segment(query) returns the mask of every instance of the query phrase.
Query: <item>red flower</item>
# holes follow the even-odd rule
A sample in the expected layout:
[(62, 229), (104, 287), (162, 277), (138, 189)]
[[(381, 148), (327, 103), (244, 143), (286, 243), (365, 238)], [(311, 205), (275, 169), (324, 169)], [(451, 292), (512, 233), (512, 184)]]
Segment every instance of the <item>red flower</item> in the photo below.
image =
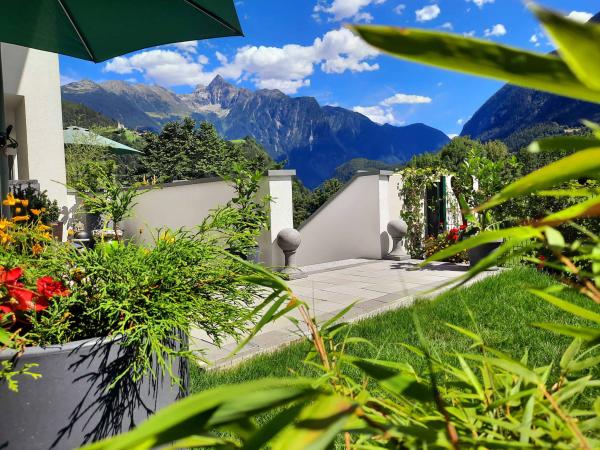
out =
[(456, 228), (452, 228), (450, 231), (450, 233), (455, 234), (459, 232), (459, 229), (455, 227)]
[(467, 228), (467, 224), (463, 224), (458, 228), (461, 230), (465, 230)]
[(41, 295), (47, 299), (51, 298), (55, 296), (59, 296), (63, 297), (69, 295), (69, 291), (65, 288), (62, 282), (54, 280), (51, 276), (46, 276), (37, 280), (37, 289), (40, 295)]
[(9, 287), (9, 294), (16, 310), (27, 311), (34, 310), (38, 312), (47, 309), (48, 305), (47, 299), (32, 291), (22, 287)]
[(7, 271), (2, 267), (0, 267), (0, 284), (14, 284), (21, 277), (23, 273), (22, 269), (18, 267), (11, 269)]

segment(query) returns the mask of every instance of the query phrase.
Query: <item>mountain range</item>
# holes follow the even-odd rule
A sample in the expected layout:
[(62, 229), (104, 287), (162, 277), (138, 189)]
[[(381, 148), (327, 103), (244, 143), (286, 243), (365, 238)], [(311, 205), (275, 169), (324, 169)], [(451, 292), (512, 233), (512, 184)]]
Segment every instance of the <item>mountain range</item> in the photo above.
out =
[(62, 86), (62, 99), (84, 105), (131, 128), (158, 131), (166, 122), (190, 116), (198, 121), (206, 120), (214, 124), (218, 131), (227, 139), (237, 139), (252, 135), (277, 161), (287, 160), (287, 167), (296, 169), (299, 177), (307, 187), (313, 188), (333, 175), (336, 167), (355, 158), (364, 158), (395, 164), (408, 160), (415, 154), (439, 149), (450, 140), (444, 132), (420, 123), (405, 126), (379, 125), (361, 114), (340, 107), (322, 106), (313, 97), (290, 97), (278, 90), (265, 89), (254, 91), (234, 86), (217, 75), (208, 86), (199, 85), (190, 94), (178, 94), (159, 86), (116, 81), (97, 83), (85, 80)]
[[(461, 135), (483, 140), (499, 139), (504, 140), (514, 134), (541, 124), (556, 125), (567, 127), (576, 127), (581, 126), (581, 119), (586, 119), (596, 122), (600, 122), (600, 105), (576, 100), (533, 90), (521, 88), (507, 84), (498, 91), (475, 112), (472, 117), (464, 126)], [(600, 12), (589, 20), (600, 23)]]

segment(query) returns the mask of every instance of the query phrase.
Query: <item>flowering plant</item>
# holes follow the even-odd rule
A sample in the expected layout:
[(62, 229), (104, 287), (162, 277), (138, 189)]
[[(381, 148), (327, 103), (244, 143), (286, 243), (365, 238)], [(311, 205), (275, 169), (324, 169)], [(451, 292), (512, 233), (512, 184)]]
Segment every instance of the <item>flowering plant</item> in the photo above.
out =
[(42, 312), (47, 309), (51, 300), (60, 297), (64, 297), (68, 296), (70, 292), (60, 281), (48, 276), (38, 278), (36, 284), (36, 290), (29, 289), (21, 279), (24, 273), (22, 268), (18, 267), (7, 269), (0, 266), (0, 325), (4, 328), (13, 328), (18, 322), (22, 325), (29, 325), (29, 314)]

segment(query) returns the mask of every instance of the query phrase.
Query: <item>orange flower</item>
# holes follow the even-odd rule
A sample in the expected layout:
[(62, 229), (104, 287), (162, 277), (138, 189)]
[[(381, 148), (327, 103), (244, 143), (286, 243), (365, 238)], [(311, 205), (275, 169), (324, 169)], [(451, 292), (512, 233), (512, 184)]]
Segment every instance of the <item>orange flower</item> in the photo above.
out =
[(12, 193), (10, 193), (6, 196), (8, 197), (3, 201), (3, 205), (8, 206), (12, 206), (16, 205), (19, 201), (16, 199), (14, 197)]
[(38, 228), (39, 231), (46, 231), (51, 230), (51, 227), (41, 223), (39, 223), (37, 228)]
[(12, 220), (16, 223), (17, 222), (21, 222), (30, 220), (30, 216), (28, 215), (21, 215), (19, 216), (14, 216)]
[(34, 208), (30, 209), (30, 211), (33, 215), (38, 216), (41, 214), (41, 210), (39, 209), (32, 209)]
[(25, 199), (21, 200), (21, 203), (23, 207), (27, 207), (29, 204), (29, 200)]
[(16, 207), (15, 210), (16, 213), (21, 213), (22, 209), (21, 207)]
[(38, 255), (42, 253), (43, 251), (43, 247), (38, 243), (37, 243), (32, 246), (32, 252), (34, 255)]
[(0, 230), (4, 230), (13, 225), (13, 223), (3, 218), (1, 219), (0, 220)]

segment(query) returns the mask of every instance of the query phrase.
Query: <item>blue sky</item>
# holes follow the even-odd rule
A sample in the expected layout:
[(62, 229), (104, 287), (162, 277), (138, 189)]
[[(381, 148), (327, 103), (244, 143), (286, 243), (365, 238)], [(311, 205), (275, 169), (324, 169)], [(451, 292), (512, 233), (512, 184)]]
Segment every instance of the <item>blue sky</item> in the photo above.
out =
[[(236, 4), (245, 36), (179, 44), (140, 51), (100, 64), (95, 64), (60, 56), (62, 83), (85, 79), (100, 81), (114, 79), (161, 85), (180, 93), (191, 92), (196, 84), (206, 84), (218, 73), (233, 83), (250, 89), (277, 88), (293, 96), (313, 96), (322, 104), (337, 105), (363, 113), (378, 122), (399, 125), (422, 122), (440, 129), (450, 135), (460, 133), (463, 124), (502, 83), (404, 62), (378, 53), (364, 44), (342, 26), (347, 23), (370, 23), (444, 30), (471, 35), (542, 52), (549, 52), (553, 48), (521, 0), (238, 0)], [(543, 4), (582, 20), (597, 12), (598, 2), (590, 0), (546, 0)]]

